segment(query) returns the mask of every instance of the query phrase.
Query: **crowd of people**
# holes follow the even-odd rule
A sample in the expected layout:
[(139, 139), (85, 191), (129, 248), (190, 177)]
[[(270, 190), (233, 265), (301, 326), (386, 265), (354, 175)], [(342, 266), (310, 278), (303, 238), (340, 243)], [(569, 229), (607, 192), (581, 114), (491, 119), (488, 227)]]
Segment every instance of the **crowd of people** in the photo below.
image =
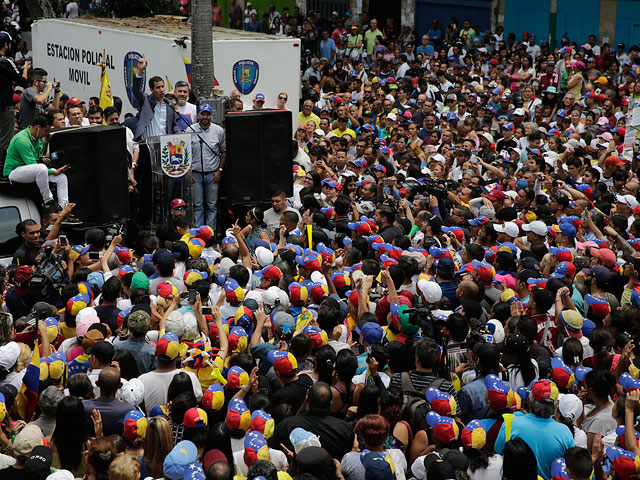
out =
[[(179, 197), (170, 200), (170, 220), (153, 235), (135, 238), (88, 228), (81, 244), (71, 244), (65, 234), (75, 207), (65, 196), (64, 172), (45, 166), (48, 128), (119, 122), (118, 107), (84, 109), (84, 100), (63, 95), (64, 86), (41, 70), (10, 61), (11, 39), (0, 32), (0, 130), (14, 119), (16, 135), (9, 145), (3, 170), (12, 182), (36, 181), (46, 203), (40, 222), (25, 220), (15, 228), (22, 242), (10, 266), (0, 268), (0, 479), (18, 480), (258, 479), (439, 480), (640, 479), (640, 433), (635, 429), (640, 413), (640, 184), (632, 114), (640, 92), (640, 48), (600, 43), (591, 35), (585, 44), (564, 39), (557, 48), (523, 32), (521, 40), (453, 19), (442, 29), (436, 20), (422, 37), (388, 20), (381, 31), (375, 18), (340, 18), (336, 13), (325, 20), (312, 13), (301, 20), (318, 34), (304, 46), (316, 54), (301, 69), (301, 103), (293, 148), (292, 196), (281, 190), (273, 192), (270, 209), (251, 208), (226, 231), (217, 224), (215, 201), (226, 158), (224, 130), (212, 124), (212, 106), (190, 104), (187, 82), (166, 93), (162, 77), (150, 77), (148, 95), (142, 82), (146, 59), (140, 59), (133, 85), (140, 113), (125, 122), (134, 190), (138, 139), (187, 129), (188, 119), (209, 144), (191, 175), (199, 187), (192, 206)], [(250, 107), (233, 91), (231, 110), (264, 109), (265, 99), (256, 94)], [(7, 80), (25, 88), (19, 96), (5, 88)], [(282, 93), (275, 108), (286, 108), (287, 92)], [(48, 188), (57, 183), (57, 203)]]

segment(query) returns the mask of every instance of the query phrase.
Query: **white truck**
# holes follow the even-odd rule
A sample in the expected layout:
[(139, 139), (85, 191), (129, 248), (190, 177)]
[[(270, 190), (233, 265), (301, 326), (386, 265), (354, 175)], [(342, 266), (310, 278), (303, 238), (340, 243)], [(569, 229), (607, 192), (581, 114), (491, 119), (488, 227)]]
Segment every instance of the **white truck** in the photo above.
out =
[[(32, 27), (33, 65), (47, 70), (49, 79), (61, 80), (61, 90), (71, 97), (75, 96), (87, 102), (91, 96), (98, 97), (100, 92), (100, 63), (105, 61), (113, 95), (123, 100), (123, 113), (136, 113), (136, 104), (132, 92), (133, 77), (138, 60), (144, 53), (149, 63), (146, 73), (145, 84), (151, 76), (160, 76), (172, 86), (179, 80), (190, 80), (191, 56), (190, 25), (170, 17), (157, 17), (148, 19), (132, 18), (122, 19), (100, 18), (48, 19), (36, 21)], [(279, 92), (288, 93), (287, 107), (297, 113), (300, 93), (300, 39), (220, 28), (213, 28), (214, 69), (216, 85), (223, 95), (230, 96), (232, 89), (240, 90), (245, 106), (250, 107), (255, 96), (260, 93), (265, 97), (264, 108), (275, 108)], [(297, 123), (297, 115), (293, 115), (293, 121)]]
[(0, 265), (7, 265), (11, 263), (13, 255), (22, 243), (22, 239), (17, 236), (16, 229), (17, 225), (21, 222), (28, 219), (34, 219), (40, 226), (40, 214), (34, 202), (31, 198), (20, 196), (7, 192), (4, 186), (8, 186), (8, 182), (0, 181)]

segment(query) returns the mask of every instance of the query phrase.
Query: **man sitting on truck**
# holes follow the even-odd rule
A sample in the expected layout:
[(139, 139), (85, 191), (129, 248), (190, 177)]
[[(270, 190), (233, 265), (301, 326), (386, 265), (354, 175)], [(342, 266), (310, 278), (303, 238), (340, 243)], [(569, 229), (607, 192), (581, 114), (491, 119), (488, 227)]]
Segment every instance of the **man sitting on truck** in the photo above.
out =
[[(53, 123), (51, 116), (47, 115), (37, 115), (29, 127), (17, 133), (12, 139), (8, 148), (3, 173), (13, 183), (36, 183), (43, 198), (44, 208), (49, 211), (58, 211), (68, 203), (68, 189), (67, 178), (64, 172), (68, 170), (68, 165), (56, 169), (46, 166), (51, 161), (48, 155), (43, 156), (43, 138), (48, 135)], [(55, 201), (49, 186), (50, 182), (56, 184), (59, 204)]]

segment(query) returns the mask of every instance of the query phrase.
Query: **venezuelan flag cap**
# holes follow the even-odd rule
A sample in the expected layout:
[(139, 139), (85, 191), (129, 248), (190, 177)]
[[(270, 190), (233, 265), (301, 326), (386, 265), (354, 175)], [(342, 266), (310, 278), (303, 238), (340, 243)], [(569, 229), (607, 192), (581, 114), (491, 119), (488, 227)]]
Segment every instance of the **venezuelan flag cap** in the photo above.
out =
[(275, 425), (273, 418), (266, 412), (262, 410), (256, 410), (252, 412), (250, 430), (259, 432), (268, 440), (272, 436), (274, 431)]
[(224, 405), (225, 400), (224, 389), (220, 384), (214, 383), (204, 392), (202, 400), (202, 406), (207, 410), (211, 410), (220, 411)]
[(427, 413), (426, 419), (428, 424), (432, 429), (435, 436), (441, 443), (446, 444), (453, 442), (458, 438), (459, 432), (459, 428), (456, 422), (450, 417), (440, 415), (433, 410)]
[(484, 424), (479, 420), (472, 420), (464, 427), (461, 433), (461, 441), (465, 449), (482, 449), (486, 443), (486, 430)]
[(435, 387), (429, 387), (426, 392), (426, 400), (430, 403), (432, 410), (441, 415), (447, 416), (451, 416), (455, 415), (457, 408), (457, 404), (455, 398), (447, 392), (443, 392)]
[(144, 439), (147, 426), (147, 419), (141, 411), (137, 410), (132, 410), (125, 415), (124, 422), (124, 435), (130, 442), (134, 442), (137, 439)]
[(612, 463), (616, 474), (623, 480), (629, 480), (638, 478), (640, 475), (640, 458), (633, 453), (616, 446), (606, 448), (606, 455)]
[(247, 430), (251, 423), (251, 414), (244, 400), (240, 398), (233, 398), (229, 403), (227, 412), (225, 422), (230, 429), (238, 432)]

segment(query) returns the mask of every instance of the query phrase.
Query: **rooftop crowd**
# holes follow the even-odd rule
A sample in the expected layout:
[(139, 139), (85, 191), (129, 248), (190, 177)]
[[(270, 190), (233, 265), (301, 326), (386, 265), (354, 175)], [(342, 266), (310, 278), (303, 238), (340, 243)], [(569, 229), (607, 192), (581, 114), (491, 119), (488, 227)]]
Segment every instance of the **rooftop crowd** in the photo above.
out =
[[(74, 204), (48, 198), (40, 222), (25, 220), (15, 229), (23, 241), (10, 266), (0, 268), (3, 313), (0, 319), (0, 479), (19, 480), (256, 479), (439, 480), (640, 479), (640, 313), (640, 186), (633, 109), (640, 95), (640, 47), (599, 43), (596, 36), (551, 46), (532, 36), (485, 32), (465, 21), (434, 22), (422, 37), (406, 27), (363, 17), (355, 24), (350, 17), (252, 12), (250, 2), (243, 18), (260, 18), (303, 40), (299, 125), (293, 139), (293, 195), (275, 191), (269, 209), (253, 208), (217, 235), (215, 210), (200, 198), (199, 222), (190, 222), (192, 205), (177, 197), (170, 202), (171, 219), (153, 234), (137, 239), (88, 228), (83, 244), (65, 245), (64, 235)], [(35, 90), (12, 99), (21, 107), (4, 170), (11, 177), (27, 141), (40, 142), (56, 115), (60, 127), (120, 120), (118, 110), (82, 109), (83, 99), (63, 99), (59, 84), (27, 73), (17, 84), (36, 79)], [(157, 123), (164, 88), (154, 76), (141, 100), (130, 138), (174, 130), (168, 109)], [(207, 133), (213, 109), (189, 104), (187, 84), (171, 94)], [(274, 100), (256, 95), (251, 104), (234, 91), (230, 109), (287, 108), (287, 91)], [(211, 162), (210, 183), (220, 182), (225, 159), (222, 150)], [(45, 185), (62, 173), (41, 167)], [(0, 47), (6, 50), (9, 41), (0, 34)]]

